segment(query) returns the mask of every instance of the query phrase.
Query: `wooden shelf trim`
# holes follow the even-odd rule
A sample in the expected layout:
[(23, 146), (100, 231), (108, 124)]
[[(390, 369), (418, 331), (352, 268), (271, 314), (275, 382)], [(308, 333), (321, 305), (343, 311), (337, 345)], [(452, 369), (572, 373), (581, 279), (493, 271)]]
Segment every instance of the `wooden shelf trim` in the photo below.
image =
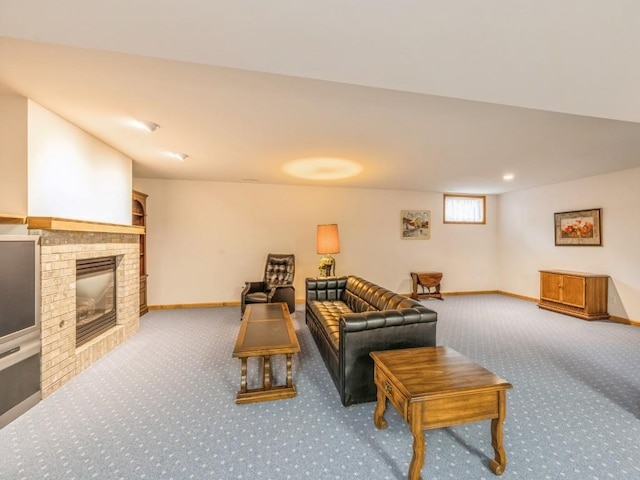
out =
[(27, 219), (27, 217), (25, 216), (9, 214), (4, 214), (0, 213), (0, 224), (25, 224)]
[(38, 230), (70, 231), (83, 232), (110, 233), (118, 233), (143, 235), (147, 232), (144, 226), (137, 226), (96, 222), (49, 217), (26, 217), (27, 229)]

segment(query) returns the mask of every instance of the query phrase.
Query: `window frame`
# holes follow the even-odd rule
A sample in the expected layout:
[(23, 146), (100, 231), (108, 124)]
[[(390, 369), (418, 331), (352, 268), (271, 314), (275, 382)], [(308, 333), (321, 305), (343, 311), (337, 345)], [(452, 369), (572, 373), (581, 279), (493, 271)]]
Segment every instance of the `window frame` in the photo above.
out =
[[(443, 194), (443, 224), (463, 224), (478, 225), (482, 225), (486, 224), (486, 195), (462, 194)], [(459, 198), (476, 199), (481, 201), (482, 205), (482, 217), (481, 221), (450, 221), (446, 220), (447, 216), (446, 214), (447, 212), (446, 206), (447, 202), (447, 198)]]

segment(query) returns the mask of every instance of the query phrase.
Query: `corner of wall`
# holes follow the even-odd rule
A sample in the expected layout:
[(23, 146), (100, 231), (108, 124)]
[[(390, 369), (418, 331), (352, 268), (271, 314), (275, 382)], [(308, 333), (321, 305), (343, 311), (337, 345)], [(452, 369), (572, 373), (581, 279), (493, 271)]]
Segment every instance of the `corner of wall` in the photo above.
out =
[(0, 95), (0, 214), (26, 215), (28, 208), (28, 151), (27, 147), (28, 139), (28, 102), (26, 98), (14, 95)]

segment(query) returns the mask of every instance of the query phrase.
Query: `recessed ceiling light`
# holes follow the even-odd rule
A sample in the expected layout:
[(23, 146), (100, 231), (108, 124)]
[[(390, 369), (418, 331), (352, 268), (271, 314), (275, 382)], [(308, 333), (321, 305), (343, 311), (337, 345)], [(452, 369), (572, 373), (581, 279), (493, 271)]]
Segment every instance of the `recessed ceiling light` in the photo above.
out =
[(173, 152), (169, 152), (169, 156), (180, 161), (184, 161), (185, 159), (189, 157), (189, 155), (185, 153)]
[(350, 160), (340, 158), (324, 157), (310, 157), (296, 160), (288, 163), (282, 168), (285, 172), (296, 177), (317, 180), (332, 180), (352, 177), (360, 173), (364, 169), (361, 165)]
[(149, 132), (153, 132), (159, 128), (159, 126), (157, 123), (150, 121), (139, 120), (135, 120), (132, 122), (134, 126), (140, 129), (145, 130)]
[(515, 176), (512, 173), (508, 173), (502, 176), (503, 180), (508, 181), (513, 180)]

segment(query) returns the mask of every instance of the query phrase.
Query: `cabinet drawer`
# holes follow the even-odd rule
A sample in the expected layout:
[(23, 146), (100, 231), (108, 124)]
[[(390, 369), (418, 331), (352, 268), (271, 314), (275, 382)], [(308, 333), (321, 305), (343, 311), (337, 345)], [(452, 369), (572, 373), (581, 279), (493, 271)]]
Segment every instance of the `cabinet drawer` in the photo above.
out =
[(408, 402), (406, 397), (400, 390), (395, 383), (394, 383), (382, 372), (376, 367), (375, 372), (374, 380), (378, 389), (383, 391), (387, 399), (388, 398), (405, 420), (407, 420), (408, 416), (407, 408)]

